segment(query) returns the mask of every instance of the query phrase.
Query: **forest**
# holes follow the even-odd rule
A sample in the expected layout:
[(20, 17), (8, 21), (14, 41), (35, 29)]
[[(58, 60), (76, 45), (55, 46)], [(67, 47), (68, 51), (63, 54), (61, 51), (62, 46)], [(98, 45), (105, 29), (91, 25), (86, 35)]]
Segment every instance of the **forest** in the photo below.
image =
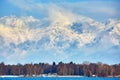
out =
[(57, 65), (54, 61), (52, 64), (44, 63), (32, 64), (34, 63), (28, 64), (19, 64), (13, 65), (7, 64), (7, 65), (2, 62), (0, 64), (0, 75), (16, 75), (20, 76), (18, 75), (31, 76), (36, 75), (36, 76), (44, 74), (54, 74), (62, 76), (63, 75), (74, 75), (72, 76), (76, 75), (83, 76), (92, 77), (93, 75), (97, 77), (120, 77), (120, 64), (116, 64), (112, 65), (104, 64), (100, 62), (96, 63), (91, 63), (85, 62), (81, 64), (76, 64), (72, 62), (68, 63), (59, 62)]

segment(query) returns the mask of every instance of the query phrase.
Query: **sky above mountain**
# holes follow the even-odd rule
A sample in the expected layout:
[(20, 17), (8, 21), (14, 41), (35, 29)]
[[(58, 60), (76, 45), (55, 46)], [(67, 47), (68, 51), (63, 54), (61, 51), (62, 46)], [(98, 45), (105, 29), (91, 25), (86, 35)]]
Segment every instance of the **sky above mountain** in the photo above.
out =
[(119, 0), (105, 0), (107, 1), (101, 0), (1, 0), (0, 5), (0, 62), (5, 62), (6, 64), (29, 63), (36, 63), (43, 62), (52, 63), (53, 61), (58, 62), (62, 61), (64, 62), (68, 62), (72, 61), (76, 63), (81, 63), (85, 61), (95, 62), (101, 62), (109, 64), (115, 64), (120, 63), (120, 9)]

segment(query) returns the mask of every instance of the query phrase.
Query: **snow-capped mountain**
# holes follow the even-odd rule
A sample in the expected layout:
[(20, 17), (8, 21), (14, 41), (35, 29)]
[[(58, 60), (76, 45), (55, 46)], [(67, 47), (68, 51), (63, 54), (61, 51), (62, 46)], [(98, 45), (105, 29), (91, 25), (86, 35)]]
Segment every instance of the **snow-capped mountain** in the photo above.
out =
[[(51, 20), (49, 17), (47, 20), (43, 20), (37, 19), (31, 16), (24, 16), (20, 17), (12, 16), (1, 17), (0, 20), (0, 49), (3, 54), (0, 54), (0, 56), (4, 57), (8, 56), (7, 59), (10, 60), (12, 56), (22, 57), (29, 54), (26, 53), (36, 53), (41, 52), (41, 53), (45, 51), (45, 53), (49, 53), (49, 51), (51, 51), (55, 54), (50, 54), (56, 58), (57, 53), (59, 53), (59, 58), (56, 59), (64, 59), (70, 57), (74, 55), (78, 55), (79, 53), (77, 52), (88, 53), (93, 53), (106, 50), (108, 51), (113, 49), (120, 49), (120, 20), (114, 20), (110, 19), (107, 23), (103, 24), (105, 23), (98, 22), (90, 18), (83, 16), (77, 16), (77, 17), (72, 15), (72, 17), (71, 18), (60, 14), (60, 19), (59, 17), (55, 18), (55, 20)], [(72, 18), (74, 18), (75, 19), (71, 21)], [(62, 17), (63, 17), (62, 20), (61, 17)], [(70, 53), (69, 54), (69, 55), (66, 54)], [(9, 56), (8, 54), (9, 52)]]
[[(2, 17), (0, 20), (0, 36), (1, 36), (0, 40), (3, 45), (5, 45), (9, 46), (10, 43), (16, 44), (14, 45), (20, 47), (20, 45), (31, 45), (29, 44), (40, 46), (44, 46), (46, 45), (52, 48), (53, 47), (57, 47), (61, 48), (70, 47), (70, 45), (68, 44), (75, 42), (73, 41), (77, 41), (79, 43), (77, 44), (78, 48), (79, 48), (89, 43), (90, 44), (94, 43), (96, 44), (100, 43), (101, 45), (102, 40), (105, 39), (110, 41), (110, 44), (116, 45), (120, 45), (120, 21), (118, 20), (111, 20), (105, 24), (98, 22), (86, 17), (79, 17), (77, 21), (78, 22), (73, 22), (69, 24), (65, 25), (64, 26), (64, 22), (56, 22), (50, 23), (52, 24), (47, 27), (43, 28), (42, 29), (40, 25), (42, 24), (39, 19), (36, 19), (31, 16), (29, 17), (20, 17), (20, 18), (13, 16), (9, 17)], [(33, 29), (31, 24), (35, 24), (33, 25), (38, 27), (34, 29)]]

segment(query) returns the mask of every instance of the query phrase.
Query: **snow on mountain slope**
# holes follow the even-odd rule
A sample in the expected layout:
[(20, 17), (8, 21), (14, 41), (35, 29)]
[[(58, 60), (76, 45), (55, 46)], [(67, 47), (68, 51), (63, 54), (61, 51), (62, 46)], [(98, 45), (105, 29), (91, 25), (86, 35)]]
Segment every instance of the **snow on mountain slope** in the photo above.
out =
[[(0, 49), (3, 54), (0, 54), (0, 56), (4, 57), (9, 56), (7, 58), (8, 60), (12, 58), (10, 57), (17, 56), (22, 57), (28, 53), (29, 52), (40, 50), (47, 51), (52, 50), (60, 53), (62, 53), (58, 55), (62, 57), (61, 58), (65, 56), (67, 57), (67, 55), (65, 55), (66, 52), (70, 50), (70, 51), (74, 49), (77, 50), (83, 50), (87, 52), (93, 49), (95, 53), (95, 49), (99, 49), (99, 50), (103, 49), (107, 49), (106, 50), (112, 47), (118, 46), (119, 49), (120, 43), (120, 20), (110, 20), (105, 24), (98, 22), (88, 17), (82, 16), (81, 15), (77, 16), (72, 14), (67, 15), (63, 13), (59, 12), (59, 17), (56, 12), (54, 15), (54, 20), (53, 18), (51, 19), (52, 16), (45, 20), (37, 19), (31, 16), (24, 16), (20, 17), (12, 16), (1, 17), (0, 20)], [(69, 53), (70, 56), (75, 55), (77, 54), (73, 54)], [(8, 55), (10, 56), (7, 55), (7, 53), (13, 53)]]
[[(114, 20), (106, 24), (103, 24), (95, 21), (91, 19), (86, 17), (78, 18), (77, 22), (74, 22), (67, 25), (61, 25), (64, 23), (59, 23), (57, 22), (53, 24), (52, 22), (50, 26), (44, 28), (40, 28), (42, 27), (37, 25), (40, 25), (41, 24), (40, 20), (33, 18), (32, 16), (28, 17), (20, 17), (20, 18), (13, 16), (9, 17), (4, 17), (0, 19), (0, 35), (3, 40), (1, 39), (2, 42), (4, 39), (5, 44), (13, 43), (17, 45), (23, 43), (28, 40), (37, 42), (38, 41), (42, 40), (45, 41), (49, 41), (48, 45), (53, 46), (60, 46), (61, 44), (61, 48), (64, 47), (64, 43), (69, 46), (69, 43), (76, 41), (79, 43), (78, 46), (79, 47), (83, 46), (88, 43), (94, 43), (95, 39), (97, 41), (102, 39), (105, 36), (109, 36), (113, 44), (119, 45), (120, 31), (120, 21), (118, 20)], [(29, 25), (33, 23), (35, 27), (36, 26), (38, 26), (39, 27), (37, 29), (31, 28), (31, 25)], [(42, 39), (46, 37), (47, 39)]]

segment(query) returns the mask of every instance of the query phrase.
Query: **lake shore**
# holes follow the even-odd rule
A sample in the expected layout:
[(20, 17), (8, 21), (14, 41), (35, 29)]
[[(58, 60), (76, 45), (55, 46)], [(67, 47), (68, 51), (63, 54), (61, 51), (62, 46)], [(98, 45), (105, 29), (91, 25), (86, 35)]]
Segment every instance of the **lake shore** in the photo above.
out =
[[(12, 77), (10, 78), (15, 77), (73, 77), (71, 78), (76, 77), (88, 77), (86, 76), (74, 75), (49, 75), (43, 74), (41, 75), (34, 75), (30, 76), (26, 75), (28, 76), (22, 75), (1, 75), (0, 78), (3, 78), (10, 77), (8, 78)], [(116, 76), (108, 76), (104, 78), (120, 78), (120, 75)], [(95, 78), (99, 78), (101, 77), (95, 76), (89, 76)]]

